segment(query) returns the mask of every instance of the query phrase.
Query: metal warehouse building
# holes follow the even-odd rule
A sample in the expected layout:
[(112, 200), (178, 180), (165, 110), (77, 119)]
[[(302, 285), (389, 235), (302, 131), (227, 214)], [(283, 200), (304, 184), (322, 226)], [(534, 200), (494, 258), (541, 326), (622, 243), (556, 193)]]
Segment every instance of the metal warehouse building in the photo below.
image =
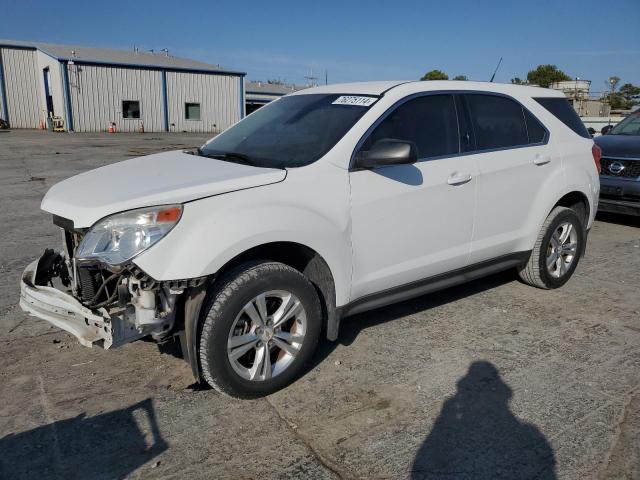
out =
[(177, 131), (218, 133), (241, 119), (245, 113), (244, 82), (245, 73), (225, 70), (218, 66), (171, 56), (166, 53), (157, 54), (30, 42), (0, 40), (0, 117), (7, 121), (12, 128), (37, 128), (50, 117), (62, 117), (65, 130), (80, 132), (107, 131), (111, 122), (119, 132), (137, 132), (143, 127), (146, 132)]

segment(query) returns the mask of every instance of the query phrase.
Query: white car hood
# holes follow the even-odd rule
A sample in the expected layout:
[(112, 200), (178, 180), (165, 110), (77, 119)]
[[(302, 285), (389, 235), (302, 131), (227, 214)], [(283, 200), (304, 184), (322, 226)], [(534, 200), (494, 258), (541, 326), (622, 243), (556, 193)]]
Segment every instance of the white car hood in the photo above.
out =
[(280, 182), (286, 177), (286, 170), (260, 168), (188, 154), (181, 151), (170, 151), (131, 159), (88, 171), (55, 184), (46, 194), (40, 207), (45, 211), (74, 221), (75, 228), (89, 227), (105, 216), (127, 210), (149, 206), (179, 203), (253, 187)]

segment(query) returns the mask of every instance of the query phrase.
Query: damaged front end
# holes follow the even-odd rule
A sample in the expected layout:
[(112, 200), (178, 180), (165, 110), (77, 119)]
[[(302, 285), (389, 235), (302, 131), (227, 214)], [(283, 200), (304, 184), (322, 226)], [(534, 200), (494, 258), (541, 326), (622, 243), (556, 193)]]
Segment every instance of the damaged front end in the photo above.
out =
[[(183, 329), (182, 298), (186, 290), (203, 285), (207, 277), (186, 280), (168, 281), (156, 281), (144, 272), (129, 259), (117, 265), (112, 265), (98, 258), (79, 258), (78, 253), (87, 235), (95, 229), (76, 230), (71, 221), (54, 216), (54, 222), (63, 229), (64, 250), (59, 252), (47, 249), (40, 259), (28, 265), (22, 276), (20, 306), (26, 312), (42, 319), (72, 334), (85, 346), (117, 347), (149, 335), (156, 341), (161, 343), (171, 338), (179, 331)], [(122, 228), (118, 233), (122, 236)]]

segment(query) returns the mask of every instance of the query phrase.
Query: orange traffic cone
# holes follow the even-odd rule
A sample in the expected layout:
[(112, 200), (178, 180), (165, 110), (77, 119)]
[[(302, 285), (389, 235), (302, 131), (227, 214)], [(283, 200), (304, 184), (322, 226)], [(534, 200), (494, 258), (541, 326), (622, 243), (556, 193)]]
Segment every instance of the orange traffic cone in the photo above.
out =
[(39, 124), (39, 129), (41, 130), (45, 130), (45, 125), (43, 120), (41, 118)]
[(115, 124), (113, 122), (109, 122), (108, 133), (115, 133)]

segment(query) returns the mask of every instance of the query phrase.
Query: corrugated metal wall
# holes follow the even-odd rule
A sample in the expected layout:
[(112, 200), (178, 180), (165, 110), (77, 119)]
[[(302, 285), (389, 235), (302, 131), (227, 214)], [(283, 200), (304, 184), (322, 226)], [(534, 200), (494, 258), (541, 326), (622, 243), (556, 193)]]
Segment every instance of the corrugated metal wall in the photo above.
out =
[(39, 73), (37, 66), (35, 51), (23, 49), (0, 48), (3, 62), (9, 122), (12, 128), (38, 128), (40, 119), (39, 104), (40, 106)]
[[(72, 65), (69, 70), (69, 79), (75, 132), (107, 131), (110, 120), (115, 122), (117, 132), (137, 132), (142, 122), (146, 132), (163, 132), (163, 113), (161, 71), (153, 70), (85, 65)], [(141, 119), (123, 119), (122, 108), (122, 100), (140, 101)]]
[[(240, 86), (240, 78), (236, 76), (208, 74), (173, 72), (167, 72), (167, 85), (169, 120), (169, 131), (184, 132), (219, 133), (240, 120), (241, 113)], [(200, 103), (200, 120), (185, 120), (185, 103)]]

